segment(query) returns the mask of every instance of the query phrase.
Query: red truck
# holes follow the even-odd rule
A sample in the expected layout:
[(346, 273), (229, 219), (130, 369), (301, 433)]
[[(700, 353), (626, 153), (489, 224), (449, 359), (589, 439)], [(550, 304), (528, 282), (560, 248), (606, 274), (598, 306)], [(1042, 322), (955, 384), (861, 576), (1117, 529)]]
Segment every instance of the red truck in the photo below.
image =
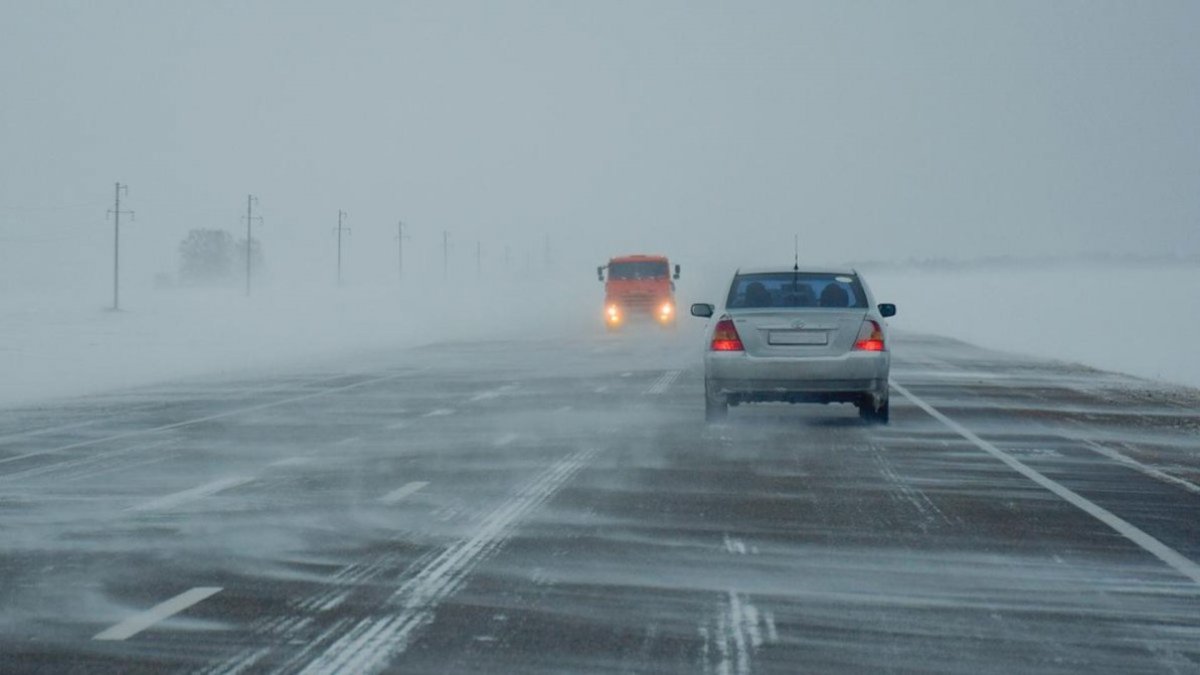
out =
[(674, 281), (680, 277), (680, 265), (674, 265), (673, 275), (668, 259), (664, 256), (654, 255), (627, 255), (611, 258), (607, 265), (596, 268), (599, 280), (605, 283), (605, 324), (609, 330), (617, 330), (630, 321), (639, 319), (655, 321), (664, 326), (674, 326), (676, 318), (675, 289)]

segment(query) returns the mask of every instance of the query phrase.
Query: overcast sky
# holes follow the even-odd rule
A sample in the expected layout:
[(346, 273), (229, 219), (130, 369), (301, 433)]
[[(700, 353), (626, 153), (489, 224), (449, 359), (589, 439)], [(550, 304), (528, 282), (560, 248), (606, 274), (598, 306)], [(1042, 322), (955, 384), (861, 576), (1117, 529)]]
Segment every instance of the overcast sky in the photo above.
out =
[(111, 224), (105, 220), (115, 181), (130, 184), (127, 205), (138, 213), (124, 234), (136, 275), (176, 270), (175, 248), (190, 227), (240, 228), (247, 192), (259, 196), (267, 258), (278, 267), (327, 264), (338, 209), (347, 210), (361, 276), (388, 272), (397, 218), (411, 224), (413, 256), (440, 258), (441, 232), (448, 230), (460, 258), (480, 243), (493, 259), (507, 245), (513, 257), (541, 255), (546, 236), (562, 261), (602, 261), (612, 254), (641, 250), (739, 264), (789, 261), (793, 233), (799, 233), (806, 258), (824, 260), (1092, 252), (1200, 253), (1200, 2), (689, 2), (596, 0), (571, 2), (165, 2), (0, 0), (0, 265), (4, 284), (67, 268), (100, 272), (111, 254)]

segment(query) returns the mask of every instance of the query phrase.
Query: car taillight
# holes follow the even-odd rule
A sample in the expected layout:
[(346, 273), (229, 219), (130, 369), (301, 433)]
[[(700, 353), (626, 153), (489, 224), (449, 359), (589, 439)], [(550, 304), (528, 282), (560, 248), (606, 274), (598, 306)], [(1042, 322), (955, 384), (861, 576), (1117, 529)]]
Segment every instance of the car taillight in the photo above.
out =
[(732, 320), (727, 318), (723, 318), (717, 323), (714, 331), (711, 346), (711, 351), (744, 351), (740, 337)]
[(867, 319), (862, 324), (854, 345), (854, 350), (863, 351), (885, 351), (885, 345), (883, 333), (879, 324), (873, 320)]

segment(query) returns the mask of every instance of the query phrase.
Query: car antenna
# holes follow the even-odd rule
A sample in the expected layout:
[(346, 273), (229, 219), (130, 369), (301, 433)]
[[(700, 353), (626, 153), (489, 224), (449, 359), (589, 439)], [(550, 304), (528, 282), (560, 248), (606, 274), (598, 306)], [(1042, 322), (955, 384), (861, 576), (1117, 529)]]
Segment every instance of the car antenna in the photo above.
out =
[(793, 293), (798, 292), (798, 274), (799, 270), (798, 261), (798, 234), (794, 234), (794, 254), (793, 277), (791, 287)]

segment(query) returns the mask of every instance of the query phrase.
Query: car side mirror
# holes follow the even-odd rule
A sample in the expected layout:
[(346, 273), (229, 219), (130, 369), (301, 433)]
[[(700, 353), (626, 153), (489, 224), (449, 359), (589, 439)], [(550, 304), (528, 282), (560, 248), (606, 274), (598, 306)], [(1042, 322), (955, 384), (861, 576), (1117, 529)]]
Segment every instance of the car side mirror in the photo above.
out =
[(691, 305), (690, 311), (693, 316), (704, 318), (712, 318), (715, 309), (714, 305), (705, 303), (696, 303)]
[(895, 305), (891, 303), (882, 303), (877, 306), (881, 316), (885, 318), (891, 317), (895, 315), (897, 311), (897, 309)]
[(604, 281), (604, 267), (600, 265), (597, 269), (598, 280), (602, 282)]
[(674, 267), (674, 272), (673, 279), (678, 280), (680, 277), (680, 265), (676, 264)]

